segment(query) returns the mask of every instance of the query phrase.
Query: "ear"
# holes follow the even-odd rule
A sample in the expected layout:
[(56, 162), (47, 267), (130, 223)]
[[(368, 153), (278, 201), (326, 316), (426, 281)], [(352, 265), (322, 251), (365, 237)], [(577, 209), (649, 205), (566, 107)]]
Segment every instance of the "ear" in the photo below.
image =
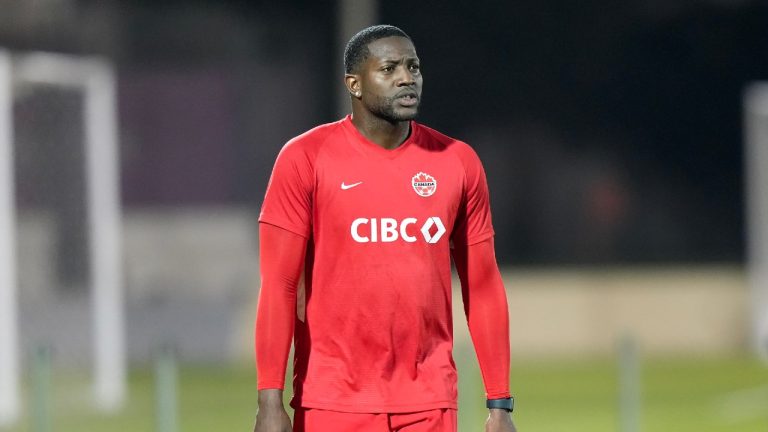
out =
[(361, 84), (358, 75), (354, 74), (345, 74), (345, 84), (347, 89), (351, 96), (356, 97), (360, 97), (361, 91)]

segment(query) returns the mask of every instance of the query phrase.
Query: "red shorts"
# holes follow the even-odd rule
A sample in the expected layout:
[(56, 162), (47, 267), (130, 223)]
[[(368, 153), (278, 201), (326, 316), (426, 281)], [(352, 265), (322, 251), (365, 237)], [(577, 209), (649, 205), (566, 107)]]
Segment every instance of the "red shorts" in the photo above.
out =
[(351, 413), (305, 408), (298, 408), (294, 414), (294, 432), (457, 432), (457, 411), (452, 409), (439, 409), (409, 413)]

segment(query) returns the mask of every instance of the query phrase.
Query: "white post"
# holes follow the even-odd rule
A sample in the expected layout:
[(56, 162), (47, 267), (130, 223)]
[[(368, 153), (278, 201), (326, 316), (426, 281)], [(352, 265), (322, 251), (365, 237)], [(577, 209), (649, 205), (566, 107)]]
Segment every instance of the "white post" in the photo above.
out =
[(13, 131), (11, 60), (9, 52), (0, 50), (0, 428), (14, 423), (18, 417), (20, 408), (18, 338), (17, 309), (18, 308), (16, 271), (15, 204), (14, 182)]
[(349, 98), (349, 94), (344, 84), (343, 52), (347, 42), (356, 33), (366, 27), (375, 24), (378, 19), (378, 14), (379, 2), (376, 0), (339, 0), (337, 3), (337, 19), (339, 24), (337, 30), (337, 42), (336, 55), (338, 60), (335, 62), (334, 69), (333, 78), (336, 83), (336, 111), (339, 118), (351, 113), (351, 108)]
[(768, 173), (766, 169), (768, 165), (768, 82), (754, 83), (747, 88), (744, 95), (744, 111), (746, 187), (747, 207), (748, 278), (750, 286), (750, 302), (752, 310), (752, 333), (751, 337), (753, 349), (764, 359), (768, 361)]
[(96, 406), (105, 411), (113, 411), (121, 407), (124, 401), (126, 372), (125, 355), (121, 250), (120, 199), (115, 76), (110, 64), (101, 60), (85, 59), (57, 54), (35, 53), (19, 58), (15, 70), (20, 81), (41, 84), (55, 84), (85, 90), (85, 110), (84, 114), (87, 202), (89, 234), (90, 278), (92, 302), (94, 361), (94, 394)]
[(168, 345), (161, 348), (158, 352), (155, 367), (155, 376), (156, 432), (178, 432), (178, 374), (174, 350)]
[(125, 357), (121, 249), (121, 237), (119, 171), (117, 136), (116, 87), (113, 70), (108, 63), (93, 61), (86, 87), (85, 120), (88, 211), (92, 293), (93, 298), (95, 363), (96, 370), (95, 391), (96, 401), (100, 408), (110, 411), (115, 410), (122, 406), (125, 393)]
[(619, 362), (618, 366), (619, 372), (619, 419), (621, 432), (640, 432), (641, 405), (641, 382), (640, 363), (637, 342), (630, 333), (627, 333), (619, 339)]

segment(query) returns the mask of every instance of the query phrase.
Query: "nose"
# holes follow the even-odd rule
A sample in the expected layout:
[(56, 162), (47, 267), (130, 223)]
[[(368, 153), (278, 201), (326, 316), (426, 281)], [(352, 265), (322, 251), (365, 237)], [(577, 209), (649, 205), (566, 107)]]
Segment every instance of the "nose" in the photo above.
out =
[(397, 86), (411, 86), (415, 84), (415, 80), (413, 75), (407, 66), (401, 66), (398, 68), (401, 71), (398, 77)]

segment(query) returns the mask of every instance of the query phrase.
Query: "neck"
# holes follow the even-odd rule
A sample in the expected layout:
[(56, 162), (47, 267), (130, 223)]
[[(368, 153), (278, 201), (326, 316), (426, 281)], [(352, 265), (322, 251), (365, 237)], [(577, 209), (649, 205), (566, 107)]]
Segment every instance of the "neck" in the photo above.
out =
[(385, 149), (390, 150), (396, 148), (404, 142), (408, 137), (410, 133), (410, 120), (391, 122), (372, 115), (361, 115), (353, 111), (352, 118), (352, 122), (361, 134), (371, 141)]

